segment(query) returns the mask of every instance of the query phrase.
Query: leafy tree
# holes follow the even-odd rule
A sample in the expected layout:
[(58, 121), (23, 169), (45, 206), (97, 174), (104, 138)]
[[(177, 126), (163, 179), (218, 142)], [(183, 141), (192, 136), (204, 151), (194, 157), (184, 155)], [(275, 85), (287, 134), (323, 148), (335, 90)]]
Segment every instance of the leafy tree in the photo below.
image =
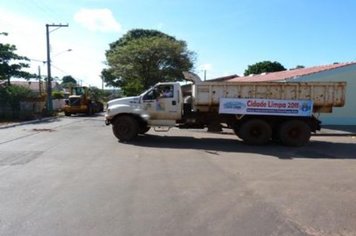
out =
[(89, 89), (89, 95), (92, 100), (96, 101), (100, 101), (105, 100), (105, 97), (106, 95), (104, 91), (94, 86), (91, 86)]
[[(25, 71), (23, 71), (23, 68), (29, 68), (29, 64), (25, 62), (30, 60), (27, 57), (21, 56), (15, 53), (16, 49), (17, 50), (15, 45), (7, 44), (0, 43), (0, 80), (7, 80), (9, 85), (11, 77), (23, 78), (28, 79), (35, 77), (36, 76)], [(7, 33), (0, 33), (0, 35), (7, 35)]]
[(52, 92), (52, 98), (55, 99), (63, 99), (64, 97), (64, 92), (62, 91), (58, 91), (56, 90)]
[(125, 34), (125, 35), (118, 40), (110, 44), (110, 48), (111, 50), (117, 47), (121, 47), (124, 46), (131, 41), (138, 39), (152, 37), (162, 37), (170, 39), (174, 41), (176, 40), (175, 38), (159, 31), (155, 30), (135, 29), (133, 29)]
[(294, 68), (291, 68), (291, 70), (297, 69), (301, 69), (306, 67), (302, 65), (298, 65)]
[(183, 79), (182, 71), (192, 70), (195, 54), (187, 49), (186, 41), (177, 40), (173, 37), (158, 31), (150, 30), (137, 29), (130, 31), (117, 41), (111, 44), (109, 49), (106, 53), (109, 68), (102, 70), (102, 77), (107, 84), (116, 87), (121, 87), (125, 95), (135, 95), (150, 87), (160, 81), (178, 81)]
[(62, 80), (62, 84), (61, 82), (62, 87), (66, 88), (73, 87), (77, 85), (77, 81), (70, 75), (67, 75), (63, 77)]
[(278, 62), (274, 61), (275, 62), (267, 61), (261, 61), (263, 62), (259, 62), (252, 65), (248, 65), (248, 68), (245, 70), (244, 75), (245, 76), (249, 75), (250, 74), (260, 74), (266, 72), (275, 72), (287, 70), (286, 69), (283, 65)]

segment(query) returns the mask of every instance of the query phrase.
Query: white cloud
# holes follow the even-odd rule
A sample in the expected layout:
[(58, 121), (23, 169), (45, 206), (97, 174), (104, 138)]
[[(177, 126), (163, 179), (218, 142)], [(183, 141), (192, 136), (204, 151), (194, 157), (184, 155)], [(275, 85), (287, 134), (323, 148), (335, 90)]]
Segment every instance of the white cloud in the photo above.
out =
[(116, 21), (110, 9), (80, 9), (74, 16), (74, 20), (80, 24), (84, 27), (92, 31), (111, 32), (121, 32), (122, 28), (120, 24)]
[[(108, 44), (107, 39), (101, 37), (93, 40), (82, 40), (85, 36), (74, 30), (70, 27), (52, 32), (50, 38), (51, 48), (52, 76), (60, 78), (66, 75), (71, 75), (76, 79), (82, 81), (83, 85), (91, 85), (101, 87), (101, 81), (100, 76), (101, 70), (106, 66), (101, 62), (105, 61), (105, 51)], [(40, 61), (46, 61), (46, 44), (45, 23), (33, 18), (12, 12), (0, 9), (0, 22), (1, 28), (0, 32), (8, 32), (9, 36), (0, 36), (0, 41), (16, 45), (17, 49), (16, 53), (34, 60), (30, 61), (30, 67), (26, 70), (32, 73), (37, 73), (40, 67), (42, 75), (47, 75), (47, 69), (46, 65)], [(69, 52), (64, 52), (69, 49), (73, 50)]]
[(41, 24), (41, 23), (20, 15), (14, 14), (8, 11), (0, 9), (0, 19), (1, 31), (9, 33), (7, 37), (1, 37), (1, 41), (16, 45), (18, 51), (16, 53), (29, 57), (33, 57), (37, 58), (41, 57), (45, 57), (46, 53), (45, 40), (45, 24)]

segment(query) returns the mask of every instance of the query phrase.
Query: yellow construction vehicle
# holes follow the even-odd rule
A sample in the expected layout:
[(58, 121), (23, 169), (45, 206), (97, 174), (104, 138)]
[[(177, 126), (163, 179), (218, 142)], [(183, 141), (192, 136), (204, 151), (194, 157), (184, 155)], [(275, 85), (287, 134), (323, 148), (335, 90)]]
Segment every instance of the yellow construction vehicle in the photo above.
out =
[(64, 112), (66, 116), (70, 116), (72, 114), (82, 113), (86, 113), (87, 115), (91, 115), (103, 111), (103, 103), (99, 102), (91, 92), (91, 89), (87, 87), (83, 86), (75, 86), (77, 87), (70, 88), (70, 94), (68, 98), (65, 103), (64, 110)]

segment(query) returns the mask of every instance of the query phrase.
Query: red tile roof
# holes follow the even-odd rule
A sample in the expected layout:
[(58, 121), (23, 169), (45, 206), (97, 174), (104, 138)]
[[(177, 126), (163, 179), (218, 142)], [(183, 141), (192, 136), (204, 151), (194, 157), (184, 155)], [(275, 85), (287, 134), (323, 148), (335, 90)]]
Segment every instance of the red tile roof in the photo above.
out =
[(312, 74), (335, 69), (351, 65), (356, 65), (356, 62), (350, 62), (346, 63), (341, 63), (329, 65), (325, 65), (306, 68), (282, 71), (278, 72), (264, 73), (256, 75), (247, 76), (241, 77), (237, 77), (226, 81), (229, 82), (254, 82), (275, 81), (280, 81), (292, 79)]
[(208, 80), (208, 82), (213, 82), (226, 81), (240, 76), (237, 75), (235, 74), (232, 75), (230, 75), (216, 78)]
[[(39, 86), (40, 88), (39, 82), (35, 81), (11, 81), (12, 86), (13, 85), (16, 85), (26, 87), (30, 89), (34, 92), (39, 92)], [(41, 89), (42, 91), (46, 91), (46, 83), (42, 81), (41, 85)], [(58, 83), (54, 81), (52, 81), (52, 88), (54, 88), (58, 87)]]

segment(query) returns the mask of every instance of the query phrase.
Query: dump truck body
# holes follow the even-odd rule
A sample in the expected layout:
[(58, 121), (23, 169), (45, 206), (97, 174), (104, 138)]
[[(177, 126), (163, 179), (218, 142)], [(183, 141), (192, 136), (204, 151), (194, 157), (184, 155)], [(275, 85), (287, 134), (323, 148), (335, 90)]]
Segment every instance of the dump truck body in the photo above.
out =
[(346, 82), (266, 82), (213, 82), (202, 82), (197, 84), (192, 84), (193, 107), (202, 111), (207, 111), (216, 109), (219, 105), (220, 98), (245, 98), (268, 99), (291, 100), (313, 100), (313, 112), (322, 112), (331, 113), (333, 107), (342, 107), (345, 103), (345, 92)]

